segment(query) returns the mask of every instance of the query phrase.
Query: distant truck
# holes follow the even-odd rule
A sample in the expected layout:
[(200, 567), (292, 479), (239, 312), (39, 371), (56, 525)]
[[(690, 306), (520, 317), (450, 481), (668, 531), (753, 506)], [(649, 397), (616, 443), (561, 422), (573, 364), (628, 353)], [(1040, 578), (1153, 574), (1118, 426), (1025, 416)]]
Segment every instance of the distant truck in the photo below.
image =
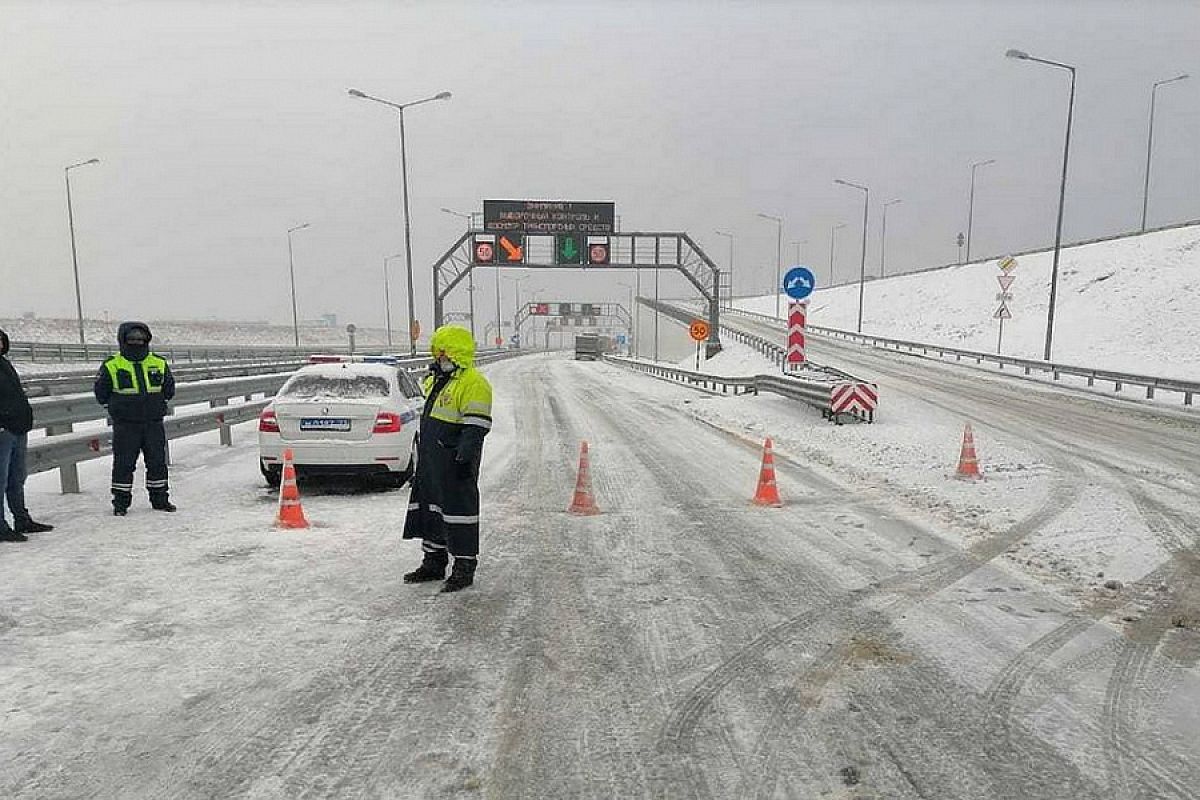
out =
[(575, 335), (575, 360), (598, 360), (601, 356), (603, 352), (601, 338), (598, 334), (592, 333), (583, 333)]

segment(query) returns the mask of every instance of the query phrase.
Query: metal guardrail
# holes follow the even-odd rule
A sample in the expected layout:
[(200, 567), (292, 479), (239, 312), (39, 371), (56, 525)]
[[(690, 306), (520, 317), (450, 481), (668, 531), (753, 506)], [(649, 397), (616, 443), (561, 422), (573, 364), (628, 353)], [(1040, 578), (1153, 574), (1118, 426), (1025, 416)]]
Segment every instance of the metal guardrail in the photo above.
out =
[[(290, 372), (309, 363), (306, 357), (284, 360), (272, 359), (266, 360), (254, 359), (223, 363), (215, 362), (210, 364), (177, 366), (172, 363), (172, 371), (178, 382), (207, 380), (230, 377), (259, 375), (270, 373)], [(52, 375), (34, 375), (22, 380), (27, 394), (31, 398), (89, 392), (92, 388), (98, 369), (73, 370)], [(521, 354), (528, 351), (517, 351), (488, 349), (480, 351), (476, 358), (479, 363), (485, 363), (500, 354)], [(430, 357), (429, 353), (420, 353), (417, 357), (400, 358), (397, 363), (409, 369), (415, 365), (428, 363)], [(103, 359), (111, 355), (111, 348), (104, 352)]]
[[(111, 427), (100, 430), (52, 436), (30, 442), (27, 457), (27, 464), (30, 474), (59, 468), (63, 473), (61, 482), (63, 492), (79, 492), (77, 463), (111, 454), (112, 434)], [(220, 430), (223, 445), (231, 444), (229, 429), (231, 425), (257, 418), (261, 411), (271, 400), (266, 398), (235, 406), (225, 407), (168, 417), (163, 420), (168, 440), (211, 430)]]
[[(240, 396), (248, 398), (256, 394), (273, 395), (293, 373), (289, 372), (255, 376), (228, 378), (215, 380), (179, 383), (172, 404), (176, 407), (227, 399)], [(57, 428), (97, 419), (104, 419), (107, 415), (106, 409), (97, 403), (93, 393), (74, 394), (31, 399), (35, 428)]]
[[(980, 365), (985, 362), (998, 365), (1002, 370), (1007, 366), (1021, 368), (1026, 376), (1035, 372), (1051, 374), (1056, 381), (1065, 375), (1087, 378), (1087, 386), (1094, 386), (1096, 381), (1113, 382), (1115, 392), (1120, 392), (1126, 384), (1145, 387), (1147, 399), (1153, 399), (1158, 390), (1182, 393), (1184, 405), (1192, 405), (1194, 396), (1200, 392), (1200, 382), (1196, 382), (1158, 376), (1152, 376), (1030, 359), (1026, 359), (932, 344), (857, 333), (809, 325), (806, 330), (815, 335), (825, 336), (884, 349), (927, 355), (936, 354), (940, 357), (954, 356), (956, 361), (971, 360)], [(736, 309), (727, 309), (735, 314), (758, 318), (782, 326), (784, 321), (772, 316)]]
[(690, 371), (617, 356), (604, 356), (605, 361), (644, 372), (656, 377), (702, 388), (709, 391), (735, 395), (773, 393), (814, 407), (822, 412), (823, 417), (840, 425), (849, 419), (870, 422), (874, 422), (874, 413), (836, 413), (831, 410), (831, 398), (832, 384), (822, 380), (811, 380), (785, 375), (762, 375), (739, 377), (728, 377)]
[[(310, 345), (299, 348), (287, 345), (164, 345), (155, 346), (155, 351), (172, 363), (195, 362), (216, 362), (233, 360), (302, 358), (314, 352), (349, 353), (347, 345)], [(10, 343), (10, 360), (36, 363), (57, 362), (101, 361), (113, 353), (114, 344), (89, 344), (16, 341)]]
[[(89, 373), (86, 392), (32, 399), (35, 429), (46, 429), (47, 437), (31, 440), (28, 450), (27, 463), (30, 474), (59, 468), (63, 493), (79, 492), (78, 463), (111, 454), (111, 428), (75, 433), (73, 425), (106, 418), (108, 412), (97, 403), (90, 390), (93, 373)], [(212, 409), (169, 416), (163, 422), (169, 440), (210, 430), (219, 430), (222, 445), (232, 445), (231, 425), (255, 419), (300, 364), (292, 364), (288, 371), (178, 383), (172, 407), (209, 403)], [(481, 365), (539, 351), (525, 350), (499, 351), (482, 351), (475, 360)], [(429, 355), (398, 360), (398, 367), (412, 371), (424, 369), (429, 362)], [(244, 398), (245, 403), (230, 406), (229, 401), (235, 398)], [(255, 395), (263, 395), (262, 399), (252, 400)]]
[[(782, 370), (786, 361), (786, 349), (778, 343), (757, 335), (731, 327), (725, 323), (721, 324), (723, 334), (738, 342), (746, 345), (770, 360)], [(805, 363), (804, 374), (814, 379), (824, 379), (833, 382), (846, 382), (869, 383), (863, 379), (842, 370), (820, 364), (809, 359)], [(696, 316), (687, 309), (667, 302), (651, 300), (647, 298), (638, 298), (640, 302), (686, 325)], [(740, 313), (738, 309), (726, 309)]]
[[(255, 361), (206, 366), (172, 367), (172, 371), (178, 383), (235, 377), (291, 372), (308, 362), (295, 360), (291, 361)], [(96, 368), (85, 371), (79, 370), (52, 375), (33, 376), (22, 381), (27, 394), (31, 398), (77, 394), (91, 391), (97, 374)]]

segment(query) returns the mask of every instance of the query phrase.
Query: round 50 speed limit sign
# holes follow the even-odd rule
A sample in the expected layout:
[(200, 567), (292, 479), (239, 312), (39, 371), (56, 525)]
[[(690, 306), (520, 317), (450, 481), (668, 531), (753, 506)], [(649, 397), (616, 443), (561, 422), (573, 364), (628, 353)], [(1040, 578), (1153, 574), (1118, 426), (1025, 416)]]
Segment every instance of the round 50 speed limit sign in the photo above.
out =
[(706, 340), (709, 336), (710, 332), (710, 327), (708, 323), (702, 320), (693, 320), (689, 327), (689, 332), (690, 336), (693, 340), (698, 342)]

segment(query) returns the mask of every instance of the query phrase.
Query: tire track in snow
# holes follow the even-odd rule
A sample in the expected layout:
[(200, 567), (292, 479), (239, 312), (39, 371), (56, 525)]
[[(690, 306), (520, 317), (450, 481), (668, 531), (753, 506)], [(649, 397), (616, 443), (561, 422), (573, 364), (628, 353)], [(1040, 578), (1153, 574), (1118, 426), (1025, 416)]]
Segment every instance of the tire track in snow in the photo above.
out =
[[(898, 614), (917, 605), (984, 566), (1054, 520), (1079, 498), (1079, 485), (1061, 481), (1039, 508), (1009, 528), (973, 545), (961, 554), (951, 556), (909, 575), (899, 575), (879, 583), (846, 606), (838, 606), (834, 611), (841, 621), (835, 628), (837, 638), (825, 663), (819, 663), (801, 673), (783, 702), (778, 705), (764, 726), (755, 745), (755, 768), (746, 773), (753, 778), (743, 793), (746, 797), (767, 798), (773, 796), (780, 771), (778, 762), (782, 754), (778, 743), (786, 741), (788, 731), (799, 725), (808, 703), (804, 702), (849, 664), (847, 651), (855, 637), (882, 636), (879, 616)], [(868, 613), (865, 607), (868, 602), (884, 600), (881, 609)]]
[[(932, 564), (915, 575), (905, 574), (880, 582), (875, 591), (903, 592), (914, 603), (929, 597), (1006, 552), (1019, 542), (1047, 525), (1077, 500), (1081, 492), (1083, 475), (1079, 468), (1054, 454), (1047, 454), (1067, 478), (1061, 480), (1041, 507), (1003, 533), (991, 536), (971, 546), (961, 558), (951, 557)], [(690, 738), (700, 718), (724, 688), (740, 675), (759, 665), (762, 653), (800, 634), (842, 603), (834, 602), (828, 606), (784, 623), (769, 631), (744, 651), (721, 665), (681, 705), (665, 729), (664, 740), (677, 749), (690, 750)], [(769, 723), (755, 749), (755, 757), (767, 765), (755, 764), (746, 774), (761, 776), (775, 775), (778, 771), (771, 768), (768, 743), (783, 726), (782, 720), (786, 718), (804, 692), (793, 690), (772, 716), (774, 724)], [(757, 787), (757, 796), (768, 796), (774, 789), (774, 780), (769, 779)], [(825, 675), (832, 664), (823, 664), (812, 669), (816, 674)], [(933, 402), (957, 415), (962, 409)], [(802, 676), (796, 686), (811, 682), (810, 676)], [(859, 597), (853, 602), (857, 608), (866, 598)]]
[[(1137, 644), (1127, 641), (1119, 651), (1106, 693), (1103, 727), (1111, 782), (1129, 792), (1129, 761), (1132, 757), (1137, 771), (1171, 793), (1182, 789), (1170, 770), (1140, 749), (1140, 737), (1132, 734), (1139, 729), (1129, 713), (1136, 710), (1138, 693), (1121, 682), (1130, 682), (1135, 687), (1141, 683), (1158, 640), (1169, 630), (1163, 620), (1152, 626), (1151, 643)], [(1091, 627), (1099, 617), (1123, 605), (1120, 600), (1128, 595), (1118, 595), (1112, 602), (1101, 601), (1093, 612), (1089, 609), (1038, 640), (1007, 666), (989, 693), (997, 704), (997, 716), (1011, 741), (1015, 740), (1012, 717), (1017, 696), (1042, 663)], [(1166, 508), (1139, 489), (1126, 485), (1126, 489), (1155, 539), (1174, 557), (1135, 584), (1134, 596), (1145, 596), (1161, 582), (1173, 585), (1195, 573), (1194, 552), (1188, 550), (1195, 542), (1186, 532), (1197, 525), (1173, 517)], [(1065, 441), (1054, 433), (1029, 431), (1026, 421), (1015, 419), (1003, 405), (991, 398), (972, 397), (974, 401), (992, 406), (988, 424), (1018, 437), (1022, 433), (1057, 451), (1060, 462), (1069, 457), (1095, 465), (1119, 482), (1129, 484), (1129, 468), (1095, 451), (1079, 451), (1077, 441)], [(1193, 450), (1158, 441), (1153, 447), (1163, 449), (1185, 468), (1200, 464)], [(1196, 492), (1136, 469), (1138, 480), (1160, 486), (1190, 498), (1196, 498)], [(1101, 422), (1086, 431), (1103, 441), (1112, 430)], [(1072, 431), (1078, 430), (1083, 422), (1072, 419)], [(1127, 652), (1130, 647), (1152, 652), (1132, 654)], [(1054, 417), (1043, 415), (1042, 421), (1053, 425)], [(941, 403), (922, 397), (925, 402), (944, 407)], [(940, 382), (942, 388), (953, 391), (947, 382)], [(1181, 794), (1161, 795), (1187, 797), (1186, 790)], [(1155, 600), (1156, 606), (1167, 601)]]
[[(1062, 484), (1044, 503), (1042, 507), (1014, 526), (974, 546), (960, 556), (953, 556), (912, 574), (886, 579), (870, 590), (833, 596), (826, 603), (773, 627), (717, 667), (676, 706), (659, 737), (663, 751), (690, 758), (694, 756), (696, 730), (716, 698), (734, 682), (760, 679), (766, 656), (771, 650), (786, 646), (818, 624), (839, 616), (839, 611), (848, 605), (859, 612), (864, 602), (886, 591), (903, 592), (903, 602), (916, 603), (974, 571), (1008, 549), (1016, 542), (1042, 527), (1078, 497), (1078, 485)], [(779, 774), (773, 763), (774, 742), (787, 731), (789, 715), (798, 703), (818, 692), (820, 687), (834, 676), (849, 637), (820, 657), (817, 664), (808, 670), (777, 707), (756, 745), (752, 760), (741, 769), (743, 778)], [(774, 789), (774, 780), (758, 786), (759, 795), (769, 796)], [(704, 784), (693, 786), (693, 797), (712, 796)], [(866, 620), (851, 630), (860, 634), (875, 623)], [(744, 787), (739, 796), (749, 796)]]
[(1185, 783), (1174, 774), (1177, 770), (1163, 761), (1164, 752), (1146, 749), (1144, 741), (1146, 698), (1168, 696), (1182, 676), (1182, 666), (1175, 662), (1150, 681), (1150, 671), (1163, 640), (1172, 630), (1172, 612), (1178, 605), (1170, 592), (1177, 592), (1185, 608), (1200, 595), (1200, 571), (1192, 535), (1195, 525), (1141, 491), (1136, 491), (1133, 496), (1144, 518), (1161, 540), (1172, 545), (1175, 550), (1168, 575), (1163, 577), (1170, 591), (1156, 597), (1141, 619), (1129, 624), (1106, 689), (1102, 720), (1111, 791), (1118, 800), (1134, 800), (1147, 785), (1154, 787), (1158, 797), (1190, 798), (1196, 782)]

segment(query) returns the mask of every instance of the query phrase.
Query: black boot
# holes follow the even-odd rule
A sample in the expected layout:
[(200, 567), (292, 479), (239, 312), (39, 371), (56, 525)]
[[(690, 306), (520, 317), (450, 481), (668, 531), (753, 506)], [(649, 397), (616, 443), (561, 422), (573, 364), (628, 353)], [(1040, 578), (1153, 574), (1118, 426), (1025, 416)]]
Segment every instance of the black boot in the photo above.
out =
[(151, 507), (155, 510), (172, 513), (177, 511), (177, 507), (168, 500), (162, 499), (163, 500), (152, 501)]
[(15, 517), (14, 524), (14, 529), (16, 533), (23, 534), (48, 532), (53, 530), (54, 526), (37, 522), (27, 515)]
[(443, 550), (429, 551), (425, 552), (421, 565), (415, 570), (405, 574), (402, 579), (406, 583), (418, 583), (434, 581), (443, 579), (448, 561), (447, 551)]
[(477, 563), (476, 559), (455, 558), (450, 576), (446, 581), (441, 590), (443, 592), (456, 592), (473, 585), (473, 577), (476, 570)]
[(0, 519), (0, 541), (7, 542), (23, 542), (29, 540), (25, 535), (14, 530)]

